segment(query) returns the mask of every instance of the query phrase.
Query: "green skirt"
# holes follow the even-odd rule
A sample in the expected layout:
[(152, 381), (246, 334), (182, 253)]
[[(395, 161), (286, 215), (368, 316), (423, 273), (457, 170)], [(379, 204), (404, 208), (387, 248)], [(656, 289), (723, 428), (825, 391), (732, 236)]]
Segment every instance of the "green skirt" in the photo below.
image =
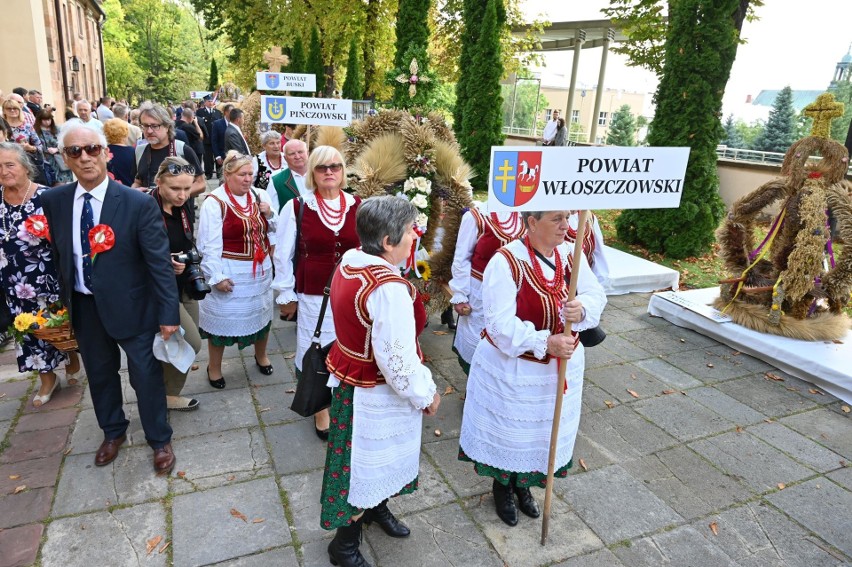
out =
[(469, 376), (470, 368), (470, 364), (463, 359), (458, 351), (454, 345), (451, 350), (457, 355), (458, 361), (462, 369), (466, 376)]
[[(514, 472), (501, 469), (476, 461), (467, 456), (461, 448), (459, 448), (458, 460), (473, 463), (475, 471), (479, 476), (490, 477), (495, 479), (503, 485), (513, 484), (520, 487), (535, 487), (546, 488), (547, 474), (537, 471), (527, 472)], [(554, 478), (566, 478), (569, 469), (573, 466), (573, 459), (564, 466), (555, 471)]]
[[(320, 521), (322, 529), (331, 530), (351, 524), (353, 516), (361, 514), (365, 510), (350, 505), (347, 500), (350, 485), (352, 437), (354, 386), (342, 383), (333, 392), (330, 410), (331, 422), (321, 496), (321, 516)], [(414, 478), (395, 495), (408, 494), (414, 492), (418, 487), (418, 478)]]
[(237, 337), (231, 336), (223, 336), (211, 334), (207, 332), (203, 329), (199, 328), (199, 334), (202, 339), (209, 339), (212, 345), (219, 347), (228, 347), (237, 344), (240, 351), (256, 342), (267, 337), (271, 327), (271, 320), (265, 327), (257, 332), (250, 335)]

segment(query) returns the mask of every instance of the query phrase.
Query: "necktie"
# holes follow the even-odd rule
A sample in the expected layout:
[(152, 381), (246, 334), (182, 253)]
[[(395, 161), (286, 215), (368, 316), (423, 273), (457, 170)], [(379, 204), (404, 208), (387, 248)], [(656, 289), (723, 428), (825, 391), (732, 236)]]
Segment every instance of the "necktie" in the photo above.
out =
[(89, 241), (89, 232), (94, 227), (93, 212), (91, 204), (92, 195), (88, 193), (84, 193), (84, 203), (81, 215), (80, 224), (80, 239), (83, 256), (82, 261), (84, 280), (84, 285), (91, 291), (92, 287), (91, 283), (92, 277), (92, 266), (91, 249)]

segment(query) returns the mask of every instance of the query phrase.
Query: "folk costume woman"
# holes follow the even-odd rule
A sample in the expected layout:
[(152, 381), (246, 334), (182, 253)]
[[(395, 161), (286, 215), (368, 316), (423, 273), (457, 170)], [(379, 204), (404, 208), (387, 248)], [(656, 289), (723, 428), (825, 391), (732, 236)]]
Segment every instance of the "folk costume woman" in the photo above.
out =
[[(337, 263), (346, 251), (359, 245), (355, 217), (361, 198), (343, 192), (347, 178), (345, 160), (336, 148), (329, 146), (319, 146), (312, 151), (309, 158), (306, 185), (310, 192), (302, 198), (288, 201), (281, 212), (281, 227), (275, 249), (276, 276), (272, 287), (279, 293), (277, 300), (282, 318), (291, 319), (298, 309), (297, 330), (297, 344), (295, 360), (297, 379), (301, 377), (302, 360), (311, 343), (321, 308), (324, 289)], [(327, 345), (335, 339), (333, 302), (329, 302), (323, 321), (320, 338), (321, 345)], [(323, 410), (315, 415), (315, 431), (320, 440), (327, 440), (329, 424), (328, 411)]]
[[(589, 217), (583, 243), (583, 251), (589, 264), (598, 280), (602, 284), (608, 280), (609, 274), (609, 267), (603, 249), (604, 241), (602, 231), (597, 216), (592, 213)], [(572, 211), (569, 220), (569, 226), (566, 237), (566, 242), (573, 245), (576, 240), (578, 231), (577, 226), (579, 219), (579, 215), (578, 211)]]
[(481, 337), (481, 332), (485, 325), (485, 314), (481, 295), (482, 275), (488, 263), (498, 249), (523, 235), (525, 228), (522, 220), (518, 212), (500, 213), (484, 213), (473, 207), (464, 213), (460, 224), (452, 267), (452, 278), (448, 284), (453, 294), (450, 302), (459, 316), (453, 348), (465, 373), (469, 373), (471, 360)]
[(242, 349), (253, 343), (256, 364), (262, 374), (271, 375), (274, 371), (265, 352), (273, 314), (272, 279), (272, 263), (270, 257), (270, 234), (274, 234), (278, 217), (271, 208), (267, 192), (252, 190), (252, 158), (230, 150), (223, 163), (225, 184), (209, 194), (202, 205), (197, 240), (202, 256), (201, 268), (212, 290), (199, 305), (199, 329), (201, 337), (208, 339), (209, 360), (208, 377), (211, 386), (218, 389), (226, 387), (221, 367), (224, 348), (236, 344)]
[(357, 231), (363, 247), (345, 253), (332, 281), (330, 298), (337, 337), (327, 359), (333, 389), (330, 430), (321, 502), (321, 524), (324, 529), (338, 529), (328, 549), (331, 564), (349, 567), (370, 567), (359, 551), (362, 525), (376, 522), (390, 537), (407, 537), (411, 532), (393, 516), (387, 507), (388, 497), (413, 492), (417, 487), (423, 414), (434, 415), (441, 401), (430, 371), (423, 363), (417, 337), (426, 323), (426, 311), (413, 285), (401, 277), (398, 266), (405, 261), (417, 236), (414, 227), (417, 211), (409, 201), (393, 196), (367, 198), (357, 211)]
[[(478, 475), (493, 477), (493, 491), (497, 515), (510, 526), (517, 525), (518, 517), (514, 496), (518, 496), (520, 511), (531, 517), (539, 517), (538, 506), (528, 489), (545, 484), (559, 364), (567, 364), (566, 388), (559, 431), (556, 459), (556, 477), (565, 477), (569, 468), (580, 417), (585, 352), (576, 332), (597, 326), (606, 301), (603, 290), (584, 259), (578, 269), (571, 266), (572, 247), (564, 242), (568, 224), (568, 211), (523, 212), (527, 233), (523, 239), (513, 241), (498, 251), (487, 266), (482, 282), (482, 297), (485, 308), (485, 336), (476, 349), (469, 374), (460, 439), (460, 460), (473, 461)], [(579, 276), (576, 299), (568, 303), (565, 278)]]

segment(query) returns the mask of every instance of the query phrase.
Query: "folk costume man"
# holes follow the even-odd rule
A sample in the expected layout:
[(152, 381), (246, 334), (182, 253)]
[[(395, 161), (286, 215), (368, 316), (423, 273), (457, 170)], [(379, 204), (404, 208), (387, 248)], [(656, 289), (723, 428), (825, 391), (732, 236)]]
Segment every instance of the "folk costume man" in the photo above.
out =
[(289, 140), (284, 146), (283, 153), (287, 167), (275, 174), (271, 179), (273, 187), (269, 194), (273, 209), (278, 214), (289, 201), (300, 196), (305, 195), (308, 191), (305, 184), (305, 178), (307, 171), (308, 148), (306, 144), (299, 139)]
[(72, 120), (59, 132), (58, 146), (78, 181), (52, 189), (41, 198), (49, 225), (52, 244), (62, 283), (63, 300), (70, 311), (72, 324), (87, 372), (94, 411), (105, 437), (95, 456), (95, 466), (105, 466), (115, 459), (126, 438), (128, 423), (123, 410), (120, 348), (126, 353), (130, 383), (136, 392), (139, 415), (147, 443), (154, 449), (153, 462), (156, 474), (167, 474), (174, 467), (175, 457), (171, 447), (172, 429), (168, 422), (162, 365), (154, 357), (151, 345), (158, 330), (166, 341), (179, 327), (178, 299), (166, 232), (155, 200), (107, 178), (107, 144), (103, 134)]
[(219, 110), (215, 108), (215, 102), (210, 94), (203, 96), (203, 106), (196, 111), (196, 116), (201, 124), (205, 134), (203, 142), (203, 158), (204, 170), (206, 179), (211, 179), (213, 175), (215, 163), (212, 138), (213, 126), (214, 122), (223, 118), (222, 114)]

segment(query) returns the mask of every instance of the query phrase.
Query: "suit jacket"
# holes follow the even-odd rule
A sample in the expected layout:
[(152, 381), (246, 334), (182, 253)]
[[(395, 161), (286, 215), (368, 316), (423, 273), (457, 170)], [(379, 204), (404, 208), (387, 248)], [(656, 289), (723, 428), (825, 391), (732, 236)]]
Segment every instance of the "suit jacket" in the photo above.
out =
[(216, 158), (220, 157), (224, 158), (225, 134), (228, 124), (228, 122), (223, 118), (216, 120), (213, 124), (213, 129), (211, 139), (213, 153)]
[(222, 113), (217, 108), (209, 109), (205, 106), (203, 106), (197, 110), (196, 115), (204, 130), (204, 145), (212, 145), (212, 136), (213, 124), (218, 120), (222, 119), (223, 117)]
[(234, 150), (245, 155), (251, 155), (250, 151), (239, 129), (230, 123), (225, 131), (224, 148), (223, 155), (226, 155), (229, 150)]
[[(99, 222), (113, 228), (116, 241), (112, 249), (99, 253), (94, 260), (91, 286), (97, 310), (106, 331), (112, 338), (120, 340), (155, 330), (160, 325), (179, 325), (178, 296), (174, 273), (170, 260), (169, 245), (161, 212), (155, 200), (148, 195), (109, 180)], [(76, 277), (72, 240), (73, 220), (73, 202), (77, 184), (73, 182), (44, 192), (42, 196), (43, 209), (48, 220), (55, 261), (59, 272), (64, 303), (70, 308)]]

